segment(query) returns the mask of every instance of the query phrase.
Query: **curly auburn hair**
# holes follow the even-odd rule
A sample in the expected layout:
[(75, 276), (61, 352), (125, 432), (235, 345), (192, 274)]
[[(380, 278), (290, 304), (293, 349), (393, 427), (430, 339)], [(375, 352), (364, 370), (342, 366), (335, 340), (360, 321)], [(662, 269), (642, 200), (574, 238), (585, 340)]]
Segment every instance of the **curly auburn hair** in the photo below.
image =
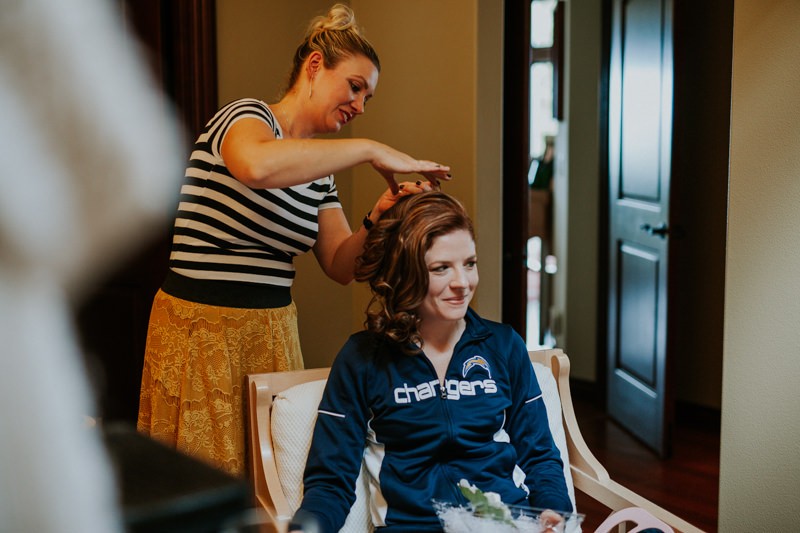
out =
[(364, 246), (364, 252), (356, 259), (355, 280), (369, 284), (373, 296), (367, 307), (365, 325), (366, 329), (383, 335), (399, 343), (407, 354), (418, 353), (422, 342), (419, 327), (421, 320), (417, 312), (427, 293), (429, 285), (429, 275), (424, 256), (437, 237), (459, 230), (467, 230), (474, 240), (473, 224), (464, 207), (457, 199), (439, 191), (430, 191), (404, 197), (384, 213), (368, 234)]

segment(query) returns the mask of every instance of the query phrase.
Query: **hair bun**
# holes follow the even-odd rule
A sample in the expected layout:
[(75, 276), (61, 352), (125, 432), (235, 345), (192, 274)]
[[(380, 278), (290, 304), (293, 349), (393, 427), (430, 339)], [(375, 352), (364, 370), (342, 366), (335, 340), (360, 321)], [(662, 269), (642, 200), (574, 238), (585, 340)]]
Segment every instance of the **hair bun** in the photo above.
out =
[(336, 4), (328, 11), (327, 15), (315, 17), (312, 21), (307, 32), (307, 37), (316, 33), (326, 31), (353, 31), (357, 34), (361, 33), (356, 24), (355, 14), (351, 8), (344, 4)]
[(324, 68), (335, 68), (342, 59), (358, 55), (362, 55), (370, 60), (380, 73), (380, 61), (377, 54), (371, 44), (365, 38), (361, 29), (357, 26), (354, 12), (350, 7), (344, 4), (335, 4), (329, 10), (326, 16), (318, 16), (311, 20), (302, 43), (296, 49), (288, 82), (288, 92), (294, 89), (307, 58), (314, 52), (319, 52), (322, 56)]

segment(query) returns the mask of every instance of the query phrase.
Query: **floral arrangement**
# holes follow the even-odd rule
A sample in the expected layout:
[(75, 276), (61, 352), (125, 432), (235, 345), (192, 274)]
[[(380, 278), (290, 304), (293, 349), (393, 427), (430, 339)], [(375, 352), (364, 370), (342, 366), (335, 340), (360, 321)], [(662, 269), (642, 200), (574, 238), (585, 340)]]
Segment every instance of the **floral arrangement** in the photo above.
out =
[(513, 522), (510, 508), (503, 503), (498, 493), (490, 492), (483, 492), (465, 479), (461, 479), (459, 483), (459, 488), (461, 492), (471, 504), (473, 515), (481, 517), (490, 518), (503, 523), (513, 525)]
[[(522, 506), (511, 506), (504, 504), (497, 493), (482, 491), (464, 479), (458, 483), (458, 487), (470, 504), (464, 507), (447, 502), (434, 501), (434, 507), (446, 533), (482, 533), (557, 532), (564, 532), (565, 521), (553, 526), (543, 524), (539, 519), (540, 510)], [(571, 515), (573, 519), (582, 515)], [(580, 523), (580, 518), (577, 519), (576, 525)]]

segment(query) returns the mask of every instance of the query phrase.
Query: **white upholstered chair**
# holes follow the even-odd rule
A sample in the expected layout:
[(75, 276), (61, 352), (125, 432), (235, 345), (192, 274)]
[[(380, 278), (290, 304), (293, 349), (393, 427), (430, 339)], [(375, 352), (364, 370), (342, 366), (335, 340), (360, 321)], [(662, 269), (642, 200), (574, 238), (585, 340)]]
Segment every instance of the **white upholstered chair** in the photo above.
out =
[[(266, 531), (283, 532), (302, 498), (302, 477), (318, 406), (329, 370), (325, 368), (286, 372), (247, 375), (247, 408), (250, 474), (257, 507), (268, 515)], [(614, 481), (588, 448), (580, 432), (573, 408), (569, 385), (569, 359), (560, 349), (530, 351), (530, 357), (542, 390), (554, 439), (562, 454), (570, 496), (574, 502), (574, 489), (579, 490), (614, 511), (632, 507), (643, 509), (678, 532), (701, 532), (698, 528)], [(356, 499), (342, 532), (363, 533), (371, 530), (367, 500), (367, 492), (362, 474), (357, 482)]]

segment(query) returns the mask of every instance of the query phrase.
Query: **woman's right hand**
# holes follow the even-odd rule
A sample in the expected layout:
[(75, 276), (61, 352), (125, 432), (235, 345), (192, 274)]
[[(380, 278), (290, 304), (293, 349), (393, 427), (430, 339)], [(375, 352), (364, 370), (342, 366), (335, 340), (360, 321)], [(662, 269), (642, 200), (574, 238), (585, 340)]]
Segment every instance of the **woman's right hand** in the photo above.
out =
[(400, 190), (394, 174), (405, 174), (418, 173), (425, 177), (431, 184), (433, 188), (440, 188), (440, 181), (451, 181), (450, 167), (428, 160), (419, 160), (381, 143), (376, 143), (375, 154), (371, 161), (372, 166), (383, 176), (388, 185), (391, 192), (396, 195)]
[(398, 185), (398, 191), (395, 193), (388, 189), (379, 197), (371, 211), (369, 216), (373, 223), (377, 222), (381, 215), (393, 205), (402, 197), (427, 191), (433, 190), (434, 186), (432, 182), (419, 180), (415, 182), (403, 182)]

